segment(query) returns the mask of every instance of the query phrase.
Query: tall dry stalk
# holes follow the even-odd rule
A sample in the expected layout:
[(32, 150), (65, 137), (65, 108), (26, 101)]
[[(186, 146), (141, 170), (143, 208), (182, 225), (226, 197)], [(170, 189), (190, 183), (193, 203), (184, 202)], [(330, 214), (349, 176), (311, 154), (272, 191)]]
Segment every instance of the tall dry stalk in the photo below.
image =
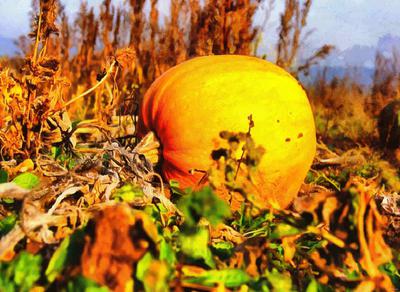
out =
[(13, 76), (8, 70), (2, 70), (0, 74), (2, 89), (0, 96), (4, 116), (2, 122), (3, 126), (0, 131), (0, 154), (2, 159), (35, 157), (42, 151), (47, 151), (55, 143), (62, 143), (62, 132), (67, 131), (69, 127), (69, 120), (65, 112), (58, 110), (63, 102), (63, 89), (65, 85), (64, 80), (60, 77), (57, 43), (52, 37), (59, 32), (56, 23), (59, 5), (57, 0), (43, 0), (38, 3), (34, 2), (38, 9), (30, 36), (33, 40), (32, 50), (29, 50), (20, 77)]
[(114, 23), (113, 24), (114, 13), (115, 15), (114, 7), (111, 7), (111, 0), (104, 0), (101, 6), (101, 10), (99, 18), (100, 19), (101, 35), (103, 47), (102, 54), (103, 59), (105, 59), (112, 54), (113, 50), (112, 41), (110, 40), (110, 36), (113, 31), (113, 27)]
[(307, 25), (307, 20), (312, 4), (312, 0), (305, 0), (302, 4), (302, 0), (285, 0), (285, 7), (280, 19), (279, 38), (277, 46), (277, 54), (276, 63), (280, 66), (288, 70), (297, 75), (298, 73), (303, 72), (308, 73), (309, 68), (319, 62), (318, 61), (327, 57), (333, 48), (331, 45), (325, 45), (320, 48), (302, 64), (298, 64), (298, 59), (299, 52), (303, 44), (304, 30)]

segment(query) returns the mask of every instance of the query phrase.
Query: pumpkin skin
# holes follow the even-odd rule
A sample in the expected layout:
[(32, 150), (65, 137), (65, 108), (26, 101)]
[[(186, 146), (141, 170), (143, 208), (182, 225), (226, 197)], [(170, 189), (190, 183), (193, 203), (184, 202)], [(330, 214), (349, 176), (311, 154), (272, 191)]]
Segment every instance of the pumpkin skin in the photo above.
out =
[(138, 130), (140, 138), (152, 130), (161, 142), (162, 168), (163, 177), (168, 180), (172, 179), (177, 180), (182, 188), (195, 187), (204, 175), (200, 173), (189, 174), (190, 169), (208, 170), (212, 164), (211, 151), (225, 146), (219, 136), (220, 131), (247, 132), (249, 124), (248, 115), (252, 115), (255, 125), (251, 130), (251, 135), (257, 145), (261, 145), (266, 151), (257, 169), (253, 194), (262, 207), (286, 208), (296, 196), (315, 155), (316, 147), (316, 137), (314, 119), (308, 99), (304, 91), (295, 78), (279, 67), (267, 61), (253, 57), (232, 55), (198, 57), (182, 63), (172, 68), (159, 77), (151, 86), (145, 95), (140, 111)]

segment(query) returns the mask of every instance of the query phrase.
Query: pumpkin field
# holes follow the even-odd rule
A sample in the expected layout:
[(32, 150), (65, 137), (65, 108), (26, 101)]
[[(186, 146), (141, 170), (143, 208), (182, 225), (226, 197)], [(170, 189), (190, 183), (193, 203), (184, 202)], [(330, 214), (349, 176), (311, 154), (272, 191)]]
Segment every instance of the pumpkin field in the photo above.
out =
[[(77, 15), (68, 14), (63, 0), (32, 0), (30, 34), (18, 37), (19, 55), (0, 57), (0, 291), (321, 291), (397, 291), (400, 287), (400, 114), (400, 53), (394, 50), (391, 56), (376, 53), (372, 85), (360, 84), (350, 71), (342, 77), (331, 77), (323, 67), (316, 75), (310, 72), (333, 52), (334, 46), (326, 43), (304, 57), (308, 31), (307, 22), (314, 5), (313, 0), (282, 0), (284, 8), (280, 15), (273, 55), (264, 54), (261, 47), (275, 38), (265, 39), (264, 28), (274, 10), (275, 0), (104, 0), (97, 6), (83, 0)], [(168, 1), (168, 15), (159, 11), (159, 3)], [(254, 24), (254, 18), (263, 6), (261, 24)]]

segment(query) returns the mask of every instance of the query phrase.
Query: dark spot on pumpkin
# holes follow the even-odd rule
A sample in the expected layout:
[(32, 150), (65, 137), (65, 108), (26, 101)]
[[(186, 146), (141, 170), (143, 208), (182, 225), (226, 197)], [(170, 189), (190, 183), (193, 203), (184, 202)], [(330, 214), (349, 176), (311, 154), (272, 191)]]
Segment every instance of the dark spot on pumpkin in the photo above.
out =
[(233, 136), (229, 138), (228, 141), (230, 143), (239, 143), (240, 141), (238, 137), (237, 136)]
[(290, 142), (292, 140), (290, 138), (286, 138), (285, 141), (286, 142)]
[(298, 138), (299, 138), (303, 137), (303, 133), (299, 133), (297, 137)]
[(277, 123), (280, 123), (280, 120), (278, 118)]
[(222, 148), (212, 151), (211, 156), (213, 160), (217, 161), (222, 157), (223, 157), (227, 158), (228, 156), (228, 150), (223, 148)]

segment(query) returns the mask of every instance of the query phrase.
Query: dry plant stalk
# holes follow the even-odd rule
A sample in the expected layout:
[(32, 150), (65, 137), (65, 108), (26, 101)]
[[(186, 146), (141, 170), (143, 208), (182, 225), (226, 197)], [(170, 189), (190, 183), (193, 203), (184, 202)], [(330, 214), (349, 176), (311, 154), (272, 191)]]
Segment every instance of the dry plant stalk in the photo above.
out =
[(59, 62), (54, 53), (52, 36), (59, 32), (55, 24), (58, 6), (58, 1), (41, 1), (39, 6), (40, 10), (30, 36), (34, 38), (33, 50), (26, 58), (21, 77), (16, 77), (7, 70), (0, 71), (2, 88), (1, 97), (2, 111), (1, 122), (3, 126), (0, 131), (0, 156), (4, 159), (12, 159), (16, 155), (21, 158), (36, 157), (40, 151), (46, 151), (55, 143), (62, 141), (62, 132), (69, 130), (70, 124), (68, 116), (65, 112), (57, 110), (63, 102), (63, 91), (67, 83), (59, 74)]
[(276, 63), (280, 66), (288, 70), (291, 70), (296, 75), (302, 72), (308, 73), (309, 68), (328, 56), (334, 47), (330, 45), (325, 45), (320, 48), (302, 64), (297, 64), (298, 62), (297, 58), (304, 41), (303, 36), (304, 30), (307, 24), (307, 20), (312, 4), (312, 0), (305, 0), (303, 4), (301, 0), (285, 0), (285, 7), (284, 11), (281, 15), (280, 21), (279, 36), (277, 47), (277, 56)]

